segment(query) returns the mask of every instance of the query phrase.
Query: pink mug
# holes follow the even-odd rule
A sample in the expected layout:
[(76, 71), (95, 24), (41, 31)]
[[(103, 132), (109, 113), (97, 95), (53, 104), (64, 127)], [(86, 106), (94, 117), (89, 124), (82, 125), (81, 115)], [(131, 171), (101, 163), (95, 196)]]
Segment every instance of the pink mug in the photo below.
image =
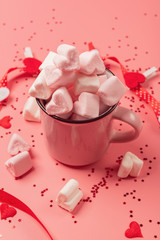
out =
[[(139, 135), (141, 131), (142, 127), (142, 123), (138, 115), (126, 108), (119, 106), (118, 107), (118, 103), (111, 107), (105, 112), (96, 118), (82, 121), (75, 121), (61, 118), (57, 116), (48, 114), (44, 106), (43, 100), (37, 99), (37, 102), (41, 110), (41, 121), (44, 131), (47, 147), (50, 155), (56, 160), (64, 164), (72, 166), (83, 166), (91, 164), (101, 159), (104, 155), (110, 143), (120, 142), (125, 142), (130, 141), (136, 139)], [(114, 129), (112, 125), (114, 119), (117, 119), (127, 123), (132, 126), (132, 130), (122, 131), (121, 132)]]

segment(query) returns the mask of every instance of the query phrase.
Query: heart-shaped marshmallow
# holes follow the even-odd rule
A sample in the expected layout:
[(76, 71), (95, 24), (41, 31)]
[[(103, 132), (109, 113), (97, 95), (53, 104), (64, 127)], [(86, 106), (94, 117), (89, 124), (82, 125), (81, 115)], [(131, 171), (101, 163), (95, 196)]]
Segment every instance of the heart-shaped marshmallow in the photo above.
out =
[(68, 91), (65, 87), (60, 87), (62, 88), (58, 88), (52, 95), (52, 96), (51, 100), (46, 104), (46, 111), (51, 115), (59, 115), (68, 113), (72, 110), (73, 106), (73, 102), (71, 97)]
[(57, 49), (57, 53), (58, 53), (54, 58), (53, 60), (55, 65), (59, 68), (63, 70), (68, 71), (78, 70), (79, 68), (79, 56), (78, 51), (75, 46), (73, 46), (66, 44), (61, 44)]
[(31, 147), (30, 146), (21, 136), (16, 133), (14, 133), (11, 138), (8, 145), (8, 153), (12, 155), (15, 155), (19, 153), (17, 152), (29, 151)]
[(74, 104), (73, 112), (79, 115), (89, 119), (91, 118), (95, 118), (99, 116), (99, 97), (95, 94), (86, 92), (82, 92), (79, 97), (78, 101), (75, 101)]
[(100, 57), (98, 50), (94, 49), (95, 50), (88, 51), (81, 53), (79, 57), (80, 65), (80, 69), (79, 71), (87, 75), (96, 74), (100, 74), (104, 73), (105, 70), (105, 66), (101, 58)]

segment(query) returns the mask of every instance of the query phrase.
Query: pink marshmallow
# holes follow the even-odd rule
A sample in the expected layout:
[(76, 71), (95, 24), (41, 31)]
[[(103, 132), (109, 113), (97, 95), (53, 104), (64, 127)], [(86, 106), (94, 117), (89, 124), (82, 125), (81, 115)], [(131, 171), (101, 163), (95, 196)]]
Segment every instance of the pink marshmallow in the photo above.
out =
[(47, 99), (52, 95), (53, 89), (51, 89), (51, 88), (47, 86), (45, 79), (45, 74), (44, 70), (42, 70), (32, 85), (29, 90), (29, 95), (36, 98), (43, 99)]
[(81, 116), (75, 113), (72, 114), (70, 119), (74, 121), (83, 121), (88, 119), (88, 118)]
[(72, 110), (73, 106), (73, 102), (71, 97), (68, 91), (65, 87), (62, 87), (58, 89), (53, 93), (51, 100), (46, 104), (46, 111), (51, 115), (59, 115), (68, 113)]
[(74, 84), (74, 91), (75, 95), (79, 95), (80, 93), (85, 92), (96, 93), (100, 85), (99, 80), (97, 76), (98, 75), (93, 75), (87, 76), (83, 74), (78, 74), (77, 79)]
[(54, 64), (53, 60), (56, 54), (57, 53), (55, 53), (51, 51), (50, 51), (42, 63), (39, 68), (40, 71), (44, 69), (45, 67), (50, 66), (54, 66)]
[(27, 151), (23, 151), (25, 152), (22, 152), (9, 159), (5, 162), (5, 165), (9, 172), (15, 177), (19, 177), (23, 175), (29, 171), (32, 167), (32, 163), (31, 158), (28, 152)]
[(28, 151), (29, 151), (31, 147), (30, 146), (21, 136), (15, 133), (14, 133), (11, 138), (8, 145), (8, 153), (12, 155), (15, 155), (19, 153), (19, 152)]
[(98, 94), (100, 98), (103, 103), (109, 106), (112, 106), (118, 102), (124, 94), (126, 90), (126, 88), (116, 76), (112, 76), (102, 83), (98, 91)]
[(133, 165), (133, 161), (128, 151), (123, 158), (118, 171), (118, 177), (123, 178), (129, 177), (128, 176), (130, 173), (132, 169)]
[(30, 96), (27, 100), (24, 106), (23, 111), (23, 116), (25, 120), (29, 121), (40, 122), (40, 109), (37, 103), (35, 98)]
[(99, 97), (97, 95), (90, 93), (86, 92), (82, 92), (79, 97), (78, 101), (75, 101), (74, 103), (73, 112), (81, 116), (85, 117), (89, 119), (91, 118), (95, 118), (99, 116)]
[(45, 80), (48, 87), (56, 89), (57, 88), (64, 86), (69, 86), (76, 80), (77, 76), (78, 75), (74, 72), (63, 71), (60, 69), (53, 66), (48, 66), (44, 69), (45, 73)]
[(130, 176), (134, 177), (138, 177), (140, 174), (141, 170), (143, 166), (143, 161), (137, 157), (137, 156), (130, 152), (127, 153), (130, 155), (130, 156), (133, 162), (133, 166), (130, 172)]
[(79, 68), (79, 57), (78, 52), (76, 48), (76, 47), (66, 44), (61, 44), (57, 49), (58, 56), (57, 54), (54, 58), (54, 62), (57, 67), (63, 70), (68, 71), (78, 70)]
[(87, 75), (96, 74), (100, 74), (104, 73), (105, 69), (105, 66), (102, 60), (99, 55), (99, 53), (98, 51), (94, 49), (95, 50), (88, 51), (81, 53), (79, 57), (80, 65), (80, 69), (79, 71)]
[(99, 107), (99, 115), (100, 115), (107, 111), (110, 107), (111, 106), (108, 106), (101, 101), (100, 100)]
[(72, 179), (70, 179), (60, 191), (56, 199), (57, 204), (61, 207), (71, 212), (71, 211), (75, 210), (74, 209), (80, 201), (82, 199), (83, 195), (82, 191), (79, 188), (79, 184), (76, 180)]

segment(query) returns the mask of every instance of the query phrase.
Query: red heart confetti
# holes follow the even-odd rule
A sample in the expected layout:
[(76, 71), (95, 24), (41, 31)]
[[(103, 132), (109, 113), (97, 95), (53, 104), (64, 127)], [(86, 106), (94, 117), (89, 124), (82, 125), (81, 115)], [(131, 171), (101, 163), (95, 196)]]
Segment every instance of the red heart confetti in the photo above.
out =
[(136, 72), (126, 72), (124, 75), (125, 82), (127, 86), (131, 89), (136, 87), (140, 84), (138, 83), (141, 83), (145, 82), (145, 76), (143, 74)]
[(11, 122), (10, 124), (11, 117), (10, 116), (6, 116), (1, 119), (0, 120), (0, 126), (2, 126), (2, 127), (7, 129), (11, 127)]
[[(110, 59), (118, 63), (119, 63), (122, 72), (124, 77), (125, 81), (127, 80), (126, 85), (128, 84), (128, 85), (133, 92), (142, 100), (149, 104), (152, 108), (156, 116), (157, 120), (160, 126), (160, 103), (145, 89), (138, 83), (143, 82), (144, 82), (145, 78), (145, 75), (143, 78), (143, 74), (137, 73), (127, 72), (127, 71), (124, 67), (119, 61), (117, 58), (113, 57), (109, 57), (109, 59)], [(136, 86), (137, 87), (132, 87), (132, 86)], [(135, 77), (134, 79), (132, 78)]]
[(31, 58), (32, 57), (28, 58), (25, 58), (23, 61), (24, 65), (26, 66), (23, 70), (30, 74), (38, 74), (39, 72), (39, 67), (42, 63), (42, 62), (35, 58)]
[(9, 217), (14, 217), (15, 216), (17, 212), (15, 208), (11, 207), (7, 204), (6, 203), (2, 203), (0, 207), (1, 216), (1, 220), (4, 219), (8, 218)]
[(129, 227), (125, 232), (125, 236), (128, 238), (134, 238), (139, 237), (143, 238), (143, 235), (142, 235), (140, 227), (138, 223), (134, 221), (130, 223)]
[(53, 240), (52, 236), (51, 235), (43, 224), (30, 208), (24, 203), (20, 200), (12, 195), (8, 193), (3, 190), (0, 190), (0, 202), (2, 202), (6, 204), (16, 208), (28, 214), (36, 220), (43, 228), (46, 232), (50, 238), (52, 240)]

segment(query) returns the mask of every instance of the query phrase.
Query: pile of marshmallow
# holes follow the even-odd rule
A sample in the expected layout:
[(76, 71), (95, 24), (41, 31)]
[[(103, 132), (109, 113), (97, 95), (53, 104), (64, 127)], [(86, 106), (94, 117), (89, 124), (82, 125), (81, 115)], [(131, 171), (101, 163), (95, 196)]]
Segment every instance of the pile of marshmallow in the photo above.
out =
[[(35, 111), (36, 105), (34, 98), (45, 100), (45, 106), (46, 110), (49, 115), (55, 115), (65, 119), (78, 120), (84, 120), (98, 117), (98, 116), (104, 112), (110, 107), (116, 104), (124, 94), (126, 90), (126, 88), (117, 77), (106, 73), (105, 66), (99, 54), (98, 50), (94, 49), (93, 50), (84, 52), (79, 55), (75, 46), (63, 44), (57, 48), (57, 53), (51, 51), (40, 66), (40, 73), (29, 90), (30, 99), (28, 104), (26, 104), (24, 111), (25, 120), (32, 117), (39, 120), (39, 110)], [(28, 113), (32, 111), (32, 114)], [(36, 112), (37, 116), (34, 116)]]

